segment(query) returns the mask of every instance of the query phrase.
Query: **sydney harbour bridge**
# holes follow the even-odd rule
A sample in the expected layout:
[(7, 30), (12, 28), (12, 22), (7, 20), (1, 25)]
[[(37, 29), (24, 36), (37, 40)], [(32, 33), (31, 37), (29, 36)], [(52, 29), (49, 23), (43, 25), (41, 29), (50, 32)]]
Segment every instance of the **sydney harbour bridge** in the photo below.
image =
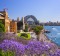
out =
[(39, 23), (36, 17), (32, 15), (28, 15), (24, 17), (24, 22), (30, 25), (38, 25)]

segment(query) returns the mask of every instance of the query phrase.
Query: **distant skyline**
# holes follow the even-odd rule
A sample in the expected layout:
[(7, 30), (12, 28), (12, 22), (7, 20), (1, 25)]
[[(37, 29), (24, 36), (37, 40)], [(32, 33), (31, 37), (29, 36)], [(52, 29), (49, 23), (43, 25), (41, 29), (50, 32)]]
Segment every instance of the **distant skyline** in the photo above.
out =
[(29, 15), (33, 15), (41, 22), (46, 22), (50, 21), (54, 22), (59, 21), (60, 23), (60, 0), (0, 0), (0, 10), (3, 10), (5, 8), (9, 9), (7, 10), (8, 14), (11, 19), (17, 19), (17, 17), (20, 17), (20, 19), (25, 16)]

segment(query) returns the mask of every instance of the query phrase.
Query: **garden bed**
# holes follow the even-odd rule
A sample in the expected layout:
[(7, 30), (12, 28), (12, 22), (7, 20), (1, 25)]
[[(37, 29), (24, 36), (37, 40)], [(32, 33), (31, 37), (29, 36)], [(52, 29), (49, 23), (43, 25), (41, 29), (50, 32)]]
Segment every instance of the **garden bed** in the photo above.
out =
[(30, 33), (24, 32), (22, 33), (17, 33), (18, 37), (21, 37), (27, 40), (31, 39), (31, 37)]

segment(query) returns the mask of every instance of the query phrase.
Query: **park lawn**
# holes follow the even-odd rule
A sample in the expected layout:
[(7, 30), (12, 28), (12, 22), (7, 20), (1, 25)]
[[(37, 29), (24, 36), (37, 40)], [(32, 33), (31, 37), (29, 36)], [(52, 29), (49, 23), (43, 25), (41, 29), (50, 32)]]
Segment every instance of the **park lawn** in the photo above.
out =
[(28, 37), (22, 36), (20, 35), (23, 33), (17, 33), (18, 37), (21, 37), (27, 40), (30, 40), (31, 38), (31, 37), (30, 33), (22, 32), (28, 35)]

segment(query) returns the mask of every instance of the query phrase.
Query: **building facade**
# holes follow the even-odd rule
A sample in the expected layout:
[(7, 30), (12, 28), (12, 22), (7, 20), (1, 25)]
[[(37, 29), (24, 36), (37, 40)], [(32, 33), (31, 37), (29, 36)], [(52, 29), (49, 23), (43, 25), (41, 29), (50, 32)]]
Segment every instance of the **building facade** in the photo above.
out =
[(10, 32), (15, 32), (16, 34), (17, 30), (17, 22), (13, 21), (11, 21), (10, 24)]
[(17, 22), (14, 21), (13, 23), (13, 21), (9, 19), (8, 14), (4, 9), (4, 11), (0, 11), (0, 22), (1, 20), (5, 27), (5, 32), (17, 32)]

